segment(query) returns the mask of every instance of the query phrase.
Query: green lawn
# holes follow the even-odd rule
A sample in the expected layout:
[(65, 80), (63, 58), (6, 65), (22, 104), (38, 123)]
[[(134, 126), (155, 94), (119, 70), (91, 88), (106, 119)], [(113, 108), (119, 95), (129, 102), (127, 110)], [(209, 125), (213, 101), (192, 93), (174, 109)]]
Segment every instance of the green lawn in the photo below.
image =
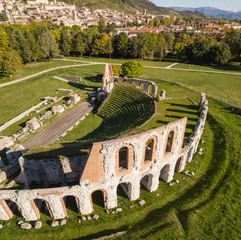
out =
[(28, 80), (11, 85), (6, 87), (0, 88), (0, 124), (2, 124), (16, 116), (26, 110), (39, 103), (43, 97), (50, 96), (55, 96), (57, 89), (61, 88), (76, 89), (67, 83), (51, 78), (54, 76), (68, 75), (73, 76), (82, 76), (83, 82), (79, 84), (79, 88), (88, 91), (93, 91), (97, 87), (101, 86), (100, 82), (102, 77), (100, 73), (103, 72), (103, 65), (97, 65), (95, 66), (81, 67), (62, 69), (56, 70), (52, 72), (46, 73)]
[[(112, 59), (106, 58), (84, 57), (80, 58), (76, 57), (65, 58), (68, 59), (69, 59), (81, 61), (88, 61), (99, 62), (103, 62), (117, 64), (121, 64), (129, 60), (123, 59)], [(166, 61), (159, 61), (147, 60), (135, 59), (136, 61), (140, 63), (144, 66), (148, 66), (165, 67), (170, 65), (174, 62)]]
[[(38, 72), (52, 68), (60, 66), (71, 65), (76, 64), (71, 61), (63, 61), (53, 60), (50, 62), (48, 62), (32, 63), (24, 65), (23, 69), (13, 74), (12, 73), (12, 78), (8, 77), (10, 76), (6, 76), (0, 75), (0, 84), (3, 83), (21, 78), (26, 76), (31, 75)], [(81, 64), (81, 62), (77, 63), (80, 64)]]
[[(212, 73), (189, 72), (181, 71), (170, 70), (156, 69), (151, 69), (144, 68), (142, 76), (140, 78), (152, 80), (157, 83), (161, 83), (163, 81), (169, 81), (178, 83), (191, 89), (192, 90), (200, 92), (204, 91), (209, 96), (233, 106), (241, 107), (241, 93), (240, 89), (241, 83), (241, 76), (227, 75)], [(163, 89), (160, 84), (159, 91)], [(167, 90), (166, 94), (167, 98), (169, 96)]]
[(175, 121), (181, 118), (186, 117), (188, 118), (185, 135), (185, 138), (188, 138), (193, 132), (198, 119), (198, 107), (194, 105), (191, 101), (185, 98), (183, 99), (176, 99), (161, 101), (157, 102), (157, 112), (155, 116), (151, 120), (151, 121), (146, 124), (139, 129), (138, 128), (137, 132), (141, 131), (145, 131), (154, 128), (160, 127), (160, 126), (168, 124), (170, 122)]
[(186, 64), (182, 63), (178, 63), (178, 64), (172, 67), (172, 68), (176, 68), (187, 69), (194, 70), (211, 71), (217, 71), (226, 72), (241, 73), (241, 66), (230, 66), (228, 65), (215, 67), (207, 66), (202, 66), (194, 64), (190, 64), (188, 63)]

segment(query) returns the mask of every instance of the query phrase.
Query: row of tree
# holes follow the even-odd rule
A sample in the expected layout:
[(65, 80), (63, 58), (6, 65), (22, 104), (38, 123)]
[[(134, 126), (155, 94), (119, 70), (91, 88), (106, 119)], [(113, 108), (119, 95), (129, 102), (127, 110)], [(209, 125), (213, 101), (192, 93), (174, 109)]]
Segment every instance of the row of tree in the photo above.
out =
[(181, 58), (186, 58), (191, 61), (198, 63), (202, 63), (225, 64), (229, 59), (240, 60), (241, 50), (241, 37), (238, 31), (232, 29), (227, 32), (224, 38), (201, 37), (194, 34), (188, 36), (184, 31), (175, 38), (173, 32), (149, 33), (140, 33), (136, 36), (130, 38), (123, 32), (118, 35), (111, 34), (114, 30), (113, 26), (106, 27), (104, 22), (100, 21), (98, 26), (91, 26), (83, 31), (77, 26), (70, 27), (60, 26), (54, 26), (49, 24), (32, 22), (29, 26), (24, 26), (18, 25), (8, 26), (2, 25), (0, 28), (0, 71), (10, 73), (19, 69), (21, 65), (33, 61), (38, 61), (41, 59), (51, 59), (60, 55), (69, 56), (81, 56), (85, 55), (90, 56), (113, 57), (122, 58), (144, 58), (161, 60), (169, 53)]

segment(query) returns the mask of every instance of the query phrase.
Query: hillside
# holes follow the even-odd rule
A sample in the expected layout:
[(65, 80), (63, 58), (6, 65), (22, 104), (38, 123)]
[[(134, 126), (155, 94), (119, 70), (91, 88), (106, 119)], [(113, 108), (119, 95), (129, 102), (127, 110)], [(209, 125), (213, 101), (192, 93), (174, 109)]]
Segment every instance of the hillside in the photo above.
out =
[(201, 13), (216, 17), (228, 19), (233, 20), (237, 20), (235, 19), (241, 20), (241, 11), (237, 12), (227, 11), (211, 7), (200, 7), (196, 8), (182, 7), (170, 7), (173, 9), (179, 11), (189, 11), (187, 12), (193, 11), (197, 11)]
[(170, 8), (160, 7), (156, 6), (152, 1), (148, 0), (60, 0), (62, 1), (71, 4), (75, 4), (79, 7), (97, 8), (102, 9), (107, 8), (120, 11), (121, 12), (129, 13), (131, 14), (135, 14), (136, 10), (140, 11), (141, 13), (145, 8), (147, 11), (147, 13), (156, 14), (173, 14), (176, 16), (186, 17), (201, 18), (209, 19), (211, 17), (206, 15), (199, 12), (198, 13), (194, 12), (181, 12)]

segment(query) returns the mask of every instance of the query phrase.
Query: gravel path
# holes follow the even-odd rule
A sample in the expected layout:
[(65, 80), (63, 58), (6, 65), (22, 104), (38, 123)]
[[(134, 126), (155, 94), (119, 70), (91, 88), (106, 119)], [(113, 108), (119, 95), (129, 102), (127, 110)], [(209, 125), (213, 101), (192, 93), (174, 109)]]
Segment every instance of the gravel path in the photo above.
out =
[(35, 136), (23, 144), (23, 146), (27, 149), (44, 145), (47, 145), (54, 142), (70, 129), (77, 123), (87, 114), (91, 111), (92, 111), (93, 107), (87, 102), (83, 102), (75, 107), (63, 116), (57, 120), (52, 124), (39, 133)]

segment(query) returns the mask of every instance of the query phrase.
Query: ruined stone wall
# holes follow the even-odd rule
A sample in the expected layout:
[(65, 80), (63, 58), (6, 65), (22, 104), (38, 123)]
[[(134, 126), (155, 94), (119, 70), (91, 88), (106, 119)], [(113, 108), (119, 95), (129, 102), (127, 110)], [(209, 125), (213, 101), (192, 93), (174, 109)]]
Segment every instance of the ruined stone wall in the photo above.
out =
[[(169, 182), (173, 179), (174, 171), (182, 172), (187, 163), (190, 162), (197, 149), (204, 127), (208, 109), (208, 103), (204, 93), (200, 102), (200, 115), (193, 134), (189, 140), (187, 145), (183, 147), (183, 141), (186, 125), (187, 118), (184, 118), (155, 129), (150, 130), (143, 133), (127, 137), (101, 142), (93, 143), (93, 145), (87, 161), (79, 178), (79, 185), (62, 187), (30, 190), (26, 189), (22, 190), (0, 190), (0, 219), (7, 220), (12, 217), (12, 213), (5, 200), (10, 200), (16, 203), (21, 212), (22, 216), (27, 220), (36, 220), (40, 217), (36, 199), (46, 202), (51, 216), (55, 219), (65, 218), (67, 213), (64, 201), (64, 197), (69, 196), (75, 197), (80, 214), (88, 214), (93, 211), (92, 200), (92, 193), (98, 190), (102, 191), (104, 198), (104, 204), (106, 208), (112, 208), (117, 206), (117, 187), (120, 185), (126, 193), (130, 200), (135, 200), (139, 198), (140, 194), (140, 184), (142, 184), (151, 192), (157, 190), (159, 183), (159, 178), (163, 179), (165, 182)], [(39, 163), (22, 159), (21, 164), (26, 183), (38, 178), (43, 178), (43, 173), (38, 173), (32, 172), (33, 177), (29, 174), (24, 172), (29, 168), (36, 172), (42, 163), (44, 168), (52, 168), (45, 171), (46, 177), (50, 182), (57, 179), (60, 182), (63, 176), (59, 172), (59, 168), (65, 169), (64, 174), (68, 172), (76, 178), (77, 172), (72, 168), (67, 166), (72, 160), (65, 160), (64, 162), (53, 160), (40, 160)], [(119, 166), (119, 160), (120, 156), (119, 149), (127, 148), (127, 164), (124, 168)], [(152, 152), (146, 160), (147, 151)], [(152, 148), (147, 146), (151, 140)], [(76, 168), (79, 160), (76, 159)], [(52, 171), (54, 167), (56, 171)]]
[(72, 157), (52, 158), (36, 160), (37, 159), (26, 159), (22, 158), (19, 160), (20, 164), (21, 170), (23, 174), (25, 182), (25, 187), (28, 187), (33, 184), (37, 184), (46, 187), (50, 185), (57, 185), (62, 186), (68, 184), (66, 183), (78, 182), (82, 174), (85, 165), (88, 158), (88, 154), (84, 155)]
[[(137, 79), (133, 78), (119, 77), (114, 77), (115, 80), (119, 82), (126, 82), (130, 84), (132, 84), (134, 82), (138, 88), (141, 88), (142, 83), (144, 86), (144, 90), (151, 94), (151, 95), (156, 96), (158, 88), (158, 87), (154, 82), (145, 80)], [(150, 89), (151, 88), (153, 89)]]

